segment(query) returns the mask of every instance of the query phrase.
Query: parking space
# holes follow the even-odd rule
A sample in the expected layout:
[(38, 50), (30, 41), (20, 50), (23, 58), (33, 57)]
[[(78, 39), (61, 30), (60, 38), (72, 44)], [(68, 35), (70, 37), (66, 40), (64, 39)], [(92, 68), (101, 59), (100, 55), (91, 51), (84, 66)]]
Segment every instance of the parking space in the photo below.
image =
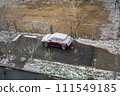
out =
[(80, 44), (75, 41), (73, 41), (72, 46), (72, 48), (69, 48), (65, 50), (63, 50), (60, 48), (50, 47), (46, 48), (41, 45), (38, 47), (34, 54), (34, 58), (37, 59), (41, 59), (53, 61), (58, 62), (70, 64), (76, 65), (91, 66), (94, 53), (94, 47), (90, 46), (85, 46), (87, 45)]

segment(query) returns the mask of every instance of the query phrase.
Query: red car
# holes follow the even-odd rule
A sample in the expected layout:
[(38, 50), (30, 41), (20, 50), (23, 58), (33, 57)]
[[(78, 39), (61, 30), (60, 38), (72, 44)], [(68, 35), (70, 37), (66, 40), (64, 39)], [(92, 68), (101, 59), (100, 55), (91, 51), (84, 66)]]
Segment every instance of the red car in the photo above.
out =
[(66, 34), (60, 33), (55, 33), (53, 34), (48, 34), (43, 37), (41, 41), (44, 47), (52, 46), (59, 47), (60, 47), (65, 50), (66, 48), (70, 46), (73, 40), (74, 39)]

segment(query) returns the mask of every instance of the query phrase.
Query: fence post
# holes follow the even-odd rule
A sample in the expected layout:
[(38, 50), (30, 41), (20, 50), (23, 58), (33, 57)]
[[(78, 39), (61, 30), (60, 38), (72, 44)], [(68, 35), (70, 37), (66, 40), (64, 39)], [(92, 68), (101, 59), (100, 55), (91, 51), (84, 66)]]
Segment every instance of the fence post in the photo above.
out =
[(72, 26), (70, 26), (71, 37), (73, 37), (73, 35)]
[(50, 31), (52, 35), (53, 33), (53, 27), (54, 26), (50, 25)]
[(32, 30), (33, 34), (35, 32), (34, 29), (34, 25), (32, 21), (31, 22)]
[(94, 33), (96, 32), (94, 32), (95, 26), (93, 23), (92, 28), (92, 40), (96, 40), (95, 39)]
[(119, 23), (118, 30), (117, 36), (119, 39), (120, 35), (120, 21)]
[(0, 33), (2, 30), (2, 28), (0, 24)]
[(14, 20), (14, 24), (16, 32), (17, 32), (17, 27), (16, 20)]

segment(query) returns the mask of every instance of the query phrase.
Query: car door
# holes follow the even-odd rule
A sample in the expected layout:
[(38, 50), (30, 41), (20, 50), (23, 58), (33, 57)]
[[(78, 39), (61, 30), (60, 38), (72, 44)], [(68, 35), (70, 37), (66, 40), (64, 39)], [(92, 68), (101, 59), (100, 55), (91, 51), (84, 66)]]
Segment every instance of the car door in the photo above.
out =
[(52, 38), (50, 42), (50, 45), (53, 46), (59, 47), (60, 45), (60, 40), (56, 38)]

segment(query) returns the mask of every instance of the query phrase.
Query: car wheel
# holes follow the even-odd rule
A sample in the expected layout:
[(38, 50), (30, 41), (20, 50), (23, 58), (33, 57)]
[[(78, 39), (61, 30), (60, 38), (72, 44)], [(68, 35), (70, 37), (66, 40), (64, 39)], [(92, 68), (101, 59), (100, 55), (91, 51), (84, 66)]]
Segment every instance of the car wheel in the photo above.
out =
[(44, 47), (48, 47), (48, 43), (46, 42), (47, 43), (43, 43), (43, 45)]
[(62, 49), (65, 50), (66, 48), (66, 46), (64, 45), (62, 45)]

